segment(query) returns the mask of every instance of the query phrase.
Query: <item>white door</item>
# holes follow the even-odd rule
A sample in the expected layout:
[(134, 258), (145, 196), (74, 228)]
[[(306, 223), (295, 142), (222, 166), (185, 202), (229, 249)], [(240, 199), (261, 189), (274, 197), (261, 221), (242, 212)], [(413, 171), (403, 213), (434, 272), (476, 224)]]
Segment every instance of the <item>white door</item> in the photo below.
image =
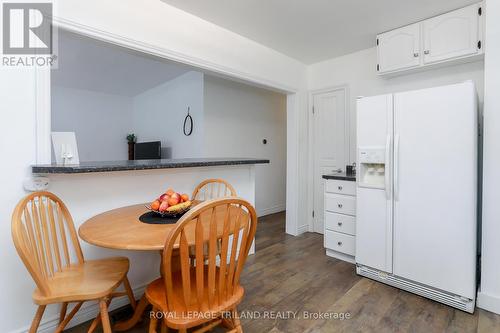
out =
[(378, 35), (378, 48), (377, 46), (379, 71), (381, 73), (416, 67), (420, 66), (420, 23), (410, 25)]
[(385, 182), (385, 189), (362, 187), (360, 182), (357, 187), (356, 224), (356, 262), (367, 266), (387, 272), (392, 272), (392, 183), (390, 179), (392, 162), (393, 106), (393, 94), (361, 98), (357, 104), (357, 144), (359, 148), (378, 148), (385, 149), (385, 171), (387, 175)]
[(424, 64), (432, 63), (475, 54), (479, 52), (478, 44), (479, 38), (479, 20), (478, 5), (473, 5), (424, 21), (423, 23), (424, 45)]
[(395, 275), (473, 299), (475, 292), (477, 163), (477, 120), (475, 90), (473, 82), (467, 82), (462, 84), (395, 94), (394, 99), (394, 221), (393, 266)]
[(324, 233), (324, 183), (323, 175), (332, 173), (338, 169), (344, 170), (347, 163), (347, 157), (346, 155), (348, 142), (346, 138), (346, 93), (345, 89), (339, 89), (334, 91), (313, 95), (313, 106), (314, 110), (313, 115), (313, 164), (314, 176), (313, 185), (314, 219), (313, 228), (314, 232)]

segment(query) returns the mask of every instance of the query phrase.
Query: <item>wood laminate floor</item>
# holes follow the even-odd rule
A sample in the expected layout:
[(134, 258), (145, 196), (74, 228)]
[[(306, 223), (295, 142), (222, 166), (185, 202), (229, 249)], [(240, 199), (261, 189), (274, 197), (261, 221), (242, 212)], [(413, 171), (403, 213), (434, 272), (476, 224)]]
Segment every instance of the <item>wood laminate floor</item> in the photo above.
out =
[[(323, 236), (315, 233), (306, 233), (297, 237), (285, 235), (285, 213), (279, 213), (260, 218), (256, 238), (256, 254), (249, 257), (242, 279), (242, 284), (245, 288), (245, 298), (239, 308), (242, 313), (243, 328), (246, 333), (281, 332), (466, 332), (500, 332), (500, 316), (480, 309), (472, 315), (415, 295), (356, 275), (355, 266), (326, 256), (323, 246)], [(72, 333), (86, 333), (89, 322), (67, 330)], [(131, 330), (132, 333), (147, 332), (148, 318), (141, 324)], [(311, 319), (305, 316), (320, 316), (324, 318)], [(224, 332), (221, 328), (213, 332)]]

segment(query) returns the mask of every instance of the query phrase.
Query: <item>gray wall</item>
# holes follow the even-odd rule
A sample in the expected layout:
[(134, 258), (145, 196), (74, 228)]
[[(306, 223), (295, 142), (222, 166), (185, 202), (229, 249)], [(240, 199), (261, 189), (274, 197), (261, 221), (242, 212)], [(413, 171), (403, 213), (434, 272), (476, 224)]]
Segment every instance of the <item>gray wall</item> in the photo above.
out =
[[(286, 196), (286, 95), (206, 75), (204, 86), (205, 131), (204, 148), (204, 156), (223, 157), (253, 157), (270, 159), (271, 164), (256, 165), (256, 206), (258, 215), (264, 215), (275, 212), (285, 210)], [(262, 139), (267, 139), (267, 145), (262, 143)]]
[(126, 135), (132, 130), (132, 98), (124, 96), (102, 93), (86, 90), (52, 86), (52, 131), (75, 131), (80, 161), (97, 161), (124, 160), (128, 158)]

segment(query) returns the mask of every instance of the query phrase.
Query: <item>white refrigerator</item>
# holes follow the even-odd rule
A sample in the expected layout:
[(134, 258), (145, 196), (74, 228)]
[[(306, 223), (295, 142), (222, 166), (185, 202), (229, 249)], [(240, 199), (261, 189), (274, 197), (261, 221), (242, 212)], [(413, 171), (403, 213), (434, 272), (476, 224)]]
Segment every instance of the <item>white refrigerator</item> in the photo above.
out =
[(476, 297), (477, 223), (477, 164), (478, 130), (477, 97), (474, 82), (468, 81), (463, 83), (441, 87), (370, 97), (359, 98), (357, 102), (357, 155), (359, 166), (357, 180), (356, 264), (358, 274), (374, 279), (469, 312), (473, 312)]

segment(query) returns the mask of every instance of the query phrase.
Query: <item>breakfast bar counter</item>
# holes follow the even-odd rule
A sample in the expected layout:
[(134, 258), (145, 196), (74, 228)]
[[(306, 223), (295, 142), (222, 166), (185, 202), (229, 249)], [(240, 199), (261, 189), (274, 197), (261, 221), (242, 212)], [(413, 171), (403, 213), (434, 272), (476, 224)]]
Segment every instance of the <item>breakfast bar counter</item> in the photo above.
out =
[(264, 164), (271, 162), (266, 159), (242, 158), (185, 158), (181, 159), (138, 160), (107, 161), (85, 162), (78, 164), (52, 164), (32, 165), (32, 173), (51, 174), (69, 174), (80, 173), (103, 172), (143, 170), (181, 168), (198, 167), (221, 166), (237, 165)]

